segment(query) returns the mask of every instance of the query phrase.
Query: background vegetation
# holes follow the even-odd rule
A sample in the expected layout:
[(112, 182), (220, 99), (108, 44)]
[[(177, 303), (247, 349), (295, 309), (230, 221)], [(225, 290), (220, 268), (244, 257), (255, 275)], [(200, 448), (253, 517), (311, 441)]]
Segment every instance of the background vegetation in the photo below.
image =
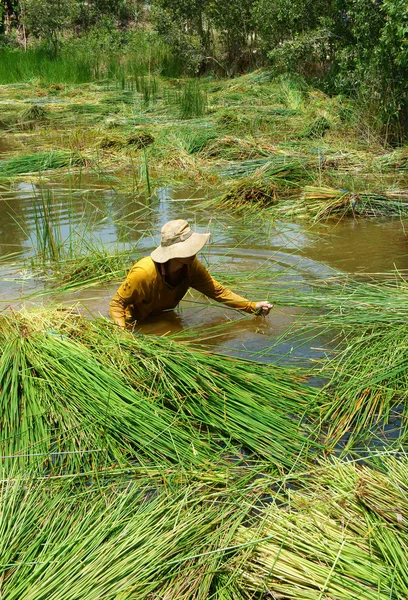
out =
[(53, 71), (53, 77), (80, 82), (103, 78), (118, 72), (127, 75), (129, 70), (145, 70), (171, 76), (208, 74), (230, 76), (265, 65), (272, 67), (272, 74), (298, 73), (308, 82), (330, 94), (342, 94), (357, 98), (361, 112), (387, 141), (397, 143), (406, 138), (408, 122), (408, 12), (405, 0), (290, 0), (214, 0), (210, 1), (154, 0), (148, 4), (140, 0), (73, 0), (3, 0), (1, 11), (1, 37), (0, 82), (24, 81), (51, 67), (48, 63), (57, 63), (61, 68)]

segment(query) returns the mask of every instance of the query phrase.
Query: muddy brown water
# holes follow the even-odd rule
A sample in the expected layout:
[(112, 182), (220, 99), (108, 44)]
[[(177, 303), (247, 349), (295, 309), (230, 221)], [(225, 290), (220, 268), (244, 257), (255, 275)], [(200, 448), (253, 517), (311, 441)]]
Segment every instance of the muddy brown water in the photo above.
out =
[[(303, 286), (312, 278), (326, 278), (338, 273), (383, 273), (397, 269), (401, 271), (408, 269), (408, 224), (397, 219), (357, 220), (344, 219), (338, 222), (315, 225), (292, 223), (272, 223), (253, 218), (244, 224), (242, 220), (223, 211), (203, 208), (201, 200), (207, 196), (204, 190), (162, 188), (149, 200), (141, 213), (140, 199), (130, 199), (116, 192), (114, 184), (89, 176), (76, 179), (45, 180), (41, 185), (27, 181), (0, 190), (0, 311), (9, 307), (18, 308), (22, 302), (29, 306), (50, 301), (50, 297), (35, 295), (44, 290), (44, 284), (34, 277), (26, 261), (38, 243), (38, 212), (45, 195), (51, 199), (53, 220), (66, 244), (88, 236), (92, 244), (101, 244), (110, 249), (132, 248), (136, 257), (147, 254), (158, 244), (161, 225), (172, 218), (187, 218), (199, 231), (211, 230), (211, 242), (201, 254), (201, 259), (213, 270), (245, 272), (268, 268), (271, 274), (271, 287), (277, 284), (276, 273), (280, 273), (279, 277)], [(209, 343), (216, 349), (230, 353), (252, 356), (256, 353), (267, 361), (277, 356), (294, 355), (301, 359), (317, 356), (328, 343), (327, 339), (314, 340), (313, 346), (306, 340), (293, 348), (290, 342), (275, 343), (302, 315), (302, 311), (291, 307), (279, 306), (266, 319), (246, 316), (217, 304), (211, 304), (194, 293), (189, 293), (176, 312), (169, 312), (141, 323), (138, 329), (144, 333), (160, 334), (181, 332), (195, 326), (203, 334), (209, 327), (222, 326)], [(66, 304), (80, 303), (85, 314), (108, 316), (109, 301), (120, 281), (110, 284), (102, 284), (80, 292), (55, 296), (51, 299)], [(239, 293), (240, 289), (238, 284), (233, 287)]]

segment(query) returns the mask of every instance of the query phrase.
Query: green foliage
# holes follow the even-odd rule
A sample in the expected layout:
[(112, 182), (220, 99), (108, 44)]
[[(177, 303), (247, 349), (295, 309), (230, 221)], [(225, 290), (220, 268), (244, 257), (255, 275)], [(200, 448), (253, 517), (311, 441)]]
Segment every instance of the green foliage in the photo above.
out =
[[(170, 9), (163, 6), (159, 2), (153, 5), (153, 9), (151, 15), (152, 21), (159, 35), (161, 36), (171, 49), (173, 56), (178, 58), (185, 71), (194, 74), (198, 72), (205, 60), (205, 50), (199, 35), (197, 33), (196, 28), (187, 27), (185, 18), (176, 14), (172, 13)], [(165, 69), (163, 74), (173, 75)]]
[(299, 35), (304, 34), (307, 30), (312, 30), (318, 27), (323, 16), (327, 15), (331, 8), (332, 3), (324, 0), (297, 0), (294, 2), (290, 0), (256, 0), (253, 4), (252, 13), (257, 31), (260, 35), (263, 47), (270, 50), (278, 44), (291, 39), (293, 40)]
[(22, 8), (24, 24), (35, 36), (46, 39), (52, 46), (54, 55), (57, 55), (58, 42), (60, 34), (70, 25), (78, 9), (78, 5), (77, 1), (67, 0), (22, 0)]

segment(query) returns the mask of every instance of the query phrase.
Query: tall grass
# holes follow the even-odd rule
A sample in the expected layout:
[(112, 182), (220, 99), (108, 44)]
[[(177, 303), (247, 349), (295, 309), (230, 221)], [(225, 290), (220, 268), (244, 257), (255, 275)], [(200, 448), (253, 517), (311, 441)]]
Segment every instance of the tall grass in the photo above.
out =
[(202, 85), (198, 79), (191, 79), (184, 82), (178, 90), (168, 90), (164, 96), (164, 100), (167, 105), (176, 110), (180, 119), (190, 119), (203, 116), (207, 110), (207, 94)]
[(21, 82), (31, 82), (39, 80), (45, 84), (58, 82), (78, 84), (92, 81), (101, 75), (99, 68), (93, 57), (85, 54), (79, 55), (65, 55), (54, 58), (47, 51), (42, 48), (29, 49), (25, 52), (21, 50), (12, 50), (5, 48), (0, 52), (0, 84), (11, 84)]
[(105, 79), (116, 82), (126, 89), (128, 81), (136, 82), (138, 78), (162, 72), (171, 76), (179, 76), (182, 72), (183, 67), (177, 57), (173, 57), (167, 46), (152, 33), (139, 30), (131, 35), (126, 44), (119, 48), (113, 43), (109, 44), (109, 34), (100, 33), (101, 40), (94, 36), (68, 39), (64, 41), (57, 56), (53, 56), (47, 48), (43, 46), (29, 48), (25, 51), (15, 49), (3, 48), (0, 54), (0, 84), (39, 81), (45, 86), (54, 83), (81, 84)]

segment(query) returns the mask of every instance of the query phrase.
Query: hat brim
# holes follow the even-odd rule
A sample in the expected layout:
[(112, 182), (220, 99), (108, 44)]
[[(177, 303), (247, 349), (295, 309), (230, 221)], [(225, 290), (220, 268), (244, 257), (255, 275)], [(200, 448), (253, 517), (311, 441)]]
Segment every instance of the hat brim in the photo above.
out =
[(204, 246), (207, 242), (210, 236), (210, 233), (200, 233), (194, 232), (187, 240), (173, 244), (169, 246), (158, 246), (150, 255), (153, 260), (158, 263), (164, 263), (173, 258), (187, 258), (196, 255)]

